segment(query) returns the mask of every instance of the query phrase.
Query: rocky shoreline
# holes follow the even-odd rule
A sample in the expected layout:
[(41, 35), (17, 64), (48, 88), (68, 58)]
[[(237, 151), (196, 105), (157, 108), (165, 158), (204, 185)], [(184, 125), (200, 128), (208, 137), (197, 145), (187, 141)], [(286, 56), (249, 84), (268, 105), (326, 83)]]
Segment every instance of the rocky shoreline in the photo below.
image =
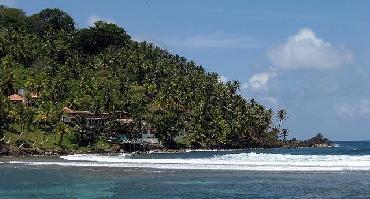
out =
[[(35, 148), (26, 148), (13, 146), (6, 143), (0, 140), (0, 157), (5, 156), (20, 157), (35, 156), (39, 156), (52, 157), (64, 155), (83, 154), (107, 154), (112, 155), (126, 153), (148, 153), (152, 152), (157, 153), (164, 153), (162, 152), (171, 153), (178, 153), (185, 152), (191, 150), (224, 150), (222, 149), (200, 149), (180, 148), (176, 148), (172, 149), (161, 146), (151, 146), (139, 149), (141, 150), (129, 151), (125, 150), (118, 145), (113, 146), (107, 150), (95, 149), (91, 149), (86, 151), (76, 150), (70, 150), (61, 148), (52, 150)], [(326, 138), (321, 135), (323, 134), (318, 134), (309, 140), (299, 141), (294, 139), (283, 142), (279, 145), (273, 148), (312, 148), (334, 147), (334, 143)], [(239, 150), (237, 149), (226, 149), (229, 150)], [(265, 148), (264, 146), (260, 148)]]

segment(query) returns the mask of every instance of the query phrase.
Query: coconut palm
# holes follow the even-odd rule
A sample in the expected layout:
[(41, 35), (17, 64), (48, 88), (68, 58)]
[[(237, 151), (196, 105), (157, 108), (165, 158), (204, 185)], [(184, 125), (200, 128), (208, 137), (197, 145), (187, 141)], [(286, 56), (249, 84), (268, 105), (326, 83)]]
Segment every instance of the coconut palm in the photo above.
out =
[(280, 134), (283, 138), (284, 142), (286, 138), (287, 133), (286, 135), (284, 134), (288, 132), (286, 130), (288, 129), (282, 129), (283, 122), (287, 119), (287, 111), (283, 109), (279, 109), (281, 110), (278, 110), (277, 115), (279, 122), (278, 127)]
[(283, 109), (280, 109), (279, 111), (278, 109), (277, 116), (279, 120), (279, 129), (280, 129), (283, 123), (287, 118), (287, 111)]
[(288, 136), (289, 132), (289, 130), (287, 129), (282, 129), (281, 135), (282, 135), (284, 141), (286, 141), (286, 137)]

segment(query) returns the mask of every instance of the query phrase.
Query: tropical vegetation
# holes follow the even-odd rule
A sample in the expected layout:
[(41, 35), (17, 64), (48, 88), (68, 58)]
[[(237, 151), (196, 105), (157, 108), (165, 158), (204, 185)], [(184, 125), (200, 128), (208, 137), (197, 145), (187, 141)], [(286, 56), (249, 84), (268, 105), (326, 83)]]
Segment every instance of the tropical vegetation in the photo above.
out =
[[(27, 17), (22, 10), (0, 6), (0, 135), (2, 141), (19, 146), (46, 148), (60, 147), (77, 149), (82, 147), (111, 146), (108, 141), (113, 123), (98, 131), (87, 129), (82, 125), (68, 125), (62, 122), (63, 106), (76, 110), (84, 110), (99, 114), (127, 111), (135, 120), (134, 126), (120, 126), (130, 132), (140, 128), (141, 121), (145, 121), (156, 129), (156, 135), (164, 146), (180, 145), (195, 148), (226, 148), (269, 147), (281, 145), (281, 131), (284, 141), (289, 131), (281, 129), (282, 122), (286, 119), (286, 110), (278, 111), (279, 124), (275, 125), (273, 111), (252, 100), (248, 100), (240, 94), (240, 83), (236, 81), (221, 82), (219, 74), (208, 72), (201, 66), (181, 56), (173, 54), (151, 43), (134, 41), (122, 27), (102, 21), (97, 21), (93, 27), (77, 28), (71, 16), (59, 9), (47, 9)], [(21, 87), (32, 93), (37, 93), (39, 98), (32, 103), (12, 103), (7, 97), (17, 92)], [(185, 135), (179, 140), (174, 139), (181, 133)], [(27, 99), (32, 100), (29, 93)]]

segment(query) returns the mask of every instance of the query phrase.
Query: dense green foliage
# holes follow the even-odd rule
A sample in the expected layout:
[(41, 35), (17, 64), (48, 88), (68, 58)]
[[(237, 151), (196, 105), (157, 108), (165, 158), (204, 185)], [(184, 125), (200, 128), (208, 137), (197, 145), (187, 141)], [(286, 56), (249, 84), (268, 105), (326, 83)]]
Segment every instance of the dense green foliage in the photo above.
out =
[[(97, 22), (94, 27), (76, 29), (72, 18), (66, 13), (58, 9), (46, 9), (32, 16), (26, 16), (22, 10), (0, 7), (0, 98), (0, 124), (4, 129), (19, 125), (22, 130), (29, 132), (33, 129), (38, 129), (47, 134), (72, 134), (72, 141), (77, 145), (91, 144), (105, 137), (110, 128), (92, 132), (65, 125), (60, 120), (63, 113), (62, 108), (66, 106), (76, 110), (87, 110), (97, 113), (127, 111), (138, 121), (146, 121), (156, 128), (158, 138), (164, 143), (172, 143), (174, 138), (181, 132), (186, 132), (183, 142), (190, 147), (205, 148), (234, 148), (258, 146), (271, 146), (276, 144), (279, 130), (275, 128), (272, 120), (273, 112), (252, 100), (248, 101), (238, 93), (239, 83), (235, 81), (221, 82), (218, 74), (207, 72), (200, 66), (180, 56), (172, 54), (150, 43), (133, 41), (123, 28), (101, 21)], [(25, 88), (29, 91), (39, 93), (40, 97), (33, 106), (11, 104), (6, 97), (16, 92), (17, 88)], [(63, 142), (63, 136), (60, 136), (59, 144)]]

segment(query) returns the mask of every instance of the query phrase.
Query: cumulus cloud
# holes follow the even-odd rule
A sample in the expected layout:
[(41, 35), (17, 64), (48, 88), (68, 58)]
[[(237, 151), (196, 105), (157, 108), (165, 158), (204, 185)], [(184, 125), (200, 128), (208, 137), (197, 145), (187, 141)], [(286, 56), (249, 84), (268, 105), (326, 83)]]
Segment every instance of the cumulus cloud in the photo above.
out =
[(349, 63), (352, 59), (352, 55), (349, 51), (342, 47), (334, 46), (330, 43), (319, 38), (316, 35), (311, 29), (307, 28), (302, 28), (296, 35), (290, 36), (286, 42), (279, 45), (273, 48), (268, 51), (268, 56), (272, 63), (277, 66), (286, 69), (333, 69), (345, 64)]
[(359, 103), (355, 104), (350, 104), (346, 103), (337, 105), (336, 104), (334, 108), (336, 112), (340, 115), (344, 117), (354, 117), (360, 115), (370, 115), (370, 100), (365, 99), (361, 99)]
[(276, 69), (272, 68), (271, 67), (268, 71), (260, 73), (256, 73), (251, 76), (248, 82), (248, 83), (242, 85), (241, 88), (244, 89), (251, 89), (257, 91), (262, 90), (266, 91), (269, 87), (269, 83), (271, 79), (277, 76), (277, 73)]
[(100, 21), (104, 21), (108, 23), (112, 23), (114, 24), (116, 23), (113, 19), (107, 18), (102, 17), (94, 15), (90, 15), (92, 16), (89, 16), (87, 22), (90, 27), (93, 26), (94, 26), (95, 22)]

